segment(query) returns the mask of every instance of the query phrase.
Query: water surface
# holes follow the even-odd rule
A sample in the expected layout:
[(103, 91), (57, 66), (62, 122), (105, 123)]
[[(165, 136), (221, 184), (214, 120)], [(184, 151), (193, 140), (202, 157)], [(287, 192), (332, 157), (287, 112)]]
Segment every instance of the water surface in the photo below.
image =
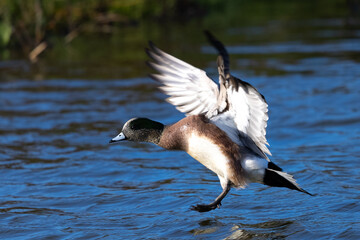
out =
[[(165, 96), (156, 89), (157, 84), (145, 75), (151, 71), (144, 65), (146, 41), (152, 38), (161, 48), (207, 71), (216, 80), (216, 54), (193, 25), (183, 26), (170, 32), (167, 41), (148, 33), (148, 39), (117, 40), (123, 37), (76, 39), (71, 45), (55, 48), (35, 67), (22, 60), (8, 60), (0, 62), (0, 181), (0, 232), (2, 238), (23, 239), (100, 239), (190, 239), (360, 239), (360, 233), (360, 56), (360, 28), (347, 28), (343, 19), (307, 19), (285, 23), (270, 21), (263, 25), (232, 27), (215, 33), (226, 44), (231, 55), (232, 73), (254, 85), (266, 98), (269, 104), (269, 118), (267, 134), (273, 161), (295, 176), (301, 186), (316, 196), (312, 196), (281, 188), (272, 188), (255, 184), (244, 190), (232, 190), (224, 200), (222, 208), (208, 213), (198, 213), (189, 209), (192, 204), (210, 202), (220, 193), (221, 188), (216, 176), (183, 152), (168, 152), (152, 144), (134, 143), (108, 144), (109, 139), (117, 134), (127, 119), (138, 116), (147, 117), (168, 124), (175, 122), (184, 116), (164, 100)], [(192, 32), (194, 36), (181, 36), (181, 32)], [(130, 29), (126, 34), (139, 30)]]

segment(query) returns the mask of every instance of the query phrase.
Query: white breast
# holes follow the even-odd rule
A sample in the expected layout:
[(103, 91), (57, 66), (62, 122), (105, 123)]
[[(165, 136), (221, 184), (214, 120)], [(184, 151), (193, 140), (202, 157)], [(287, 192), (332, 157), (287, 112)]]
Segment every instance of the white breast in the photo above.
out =
[(211, 139), (202, 136), (202, 137), (196, 134), (192, 134), (188, 141), (188, 154), (205, 166), (209, 169), (216, 173), (218, 176), (226, 179), (227, 177), (228, 160), (219, 147), (211, 141)]

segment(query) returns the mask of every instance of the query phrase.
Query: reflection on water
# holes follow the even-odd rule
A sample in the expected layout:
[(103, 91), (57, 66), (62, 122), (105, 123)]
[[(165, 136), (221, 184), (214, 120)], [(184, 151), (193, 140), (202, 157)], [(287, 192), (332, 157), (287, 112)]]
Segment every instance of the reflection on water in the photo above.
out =
[[(234, 74), (254, 84), (265, 96), (269, 104), (270, 116), (267, 135), (273, 155), (272, 159), (290, 173), (294, 174), (303, 188), (317, 195), (313, 197), (285, 189), (271, 188), (254, 184), (245, 190), (233, 191), (224, 199), (222, 209), (202, 214), (188, 210), (192, 204), (211, 201), (221, 190), (217, 177), (184, 153), (166, 151), (154, 145), (131, 143), (108, 145), (109, 139), (118, 132), (125, 121), (131, 117), (142, 116), (170, 124), (183, 117), (176, 109), (164, 101), (165, 96), (156, 89), (156, 83), (144, 76), (151, 71), (142, 63), (146, 58), (143, 48), (147, 39), (126, 43), (129, 47), (140, 45), (141, 49), (132, 50), (141, 57), (130, 56), (129, 51), (121, 59), (122, 47), (115, 48), (116, 40), (95, 39), (86, 47), (87, 43), (79, 39), (62, 51), (74, 51), (73, 55), (61, 55), (56, 48), (35, 68), (20, 60), (0, 62), (0, 168), (1, 190), (0, 211), (1, 233), (4, 238), (111, 238), (115, 237), (132, 238), (263, 239), (307, 239), (312, 238), (359, 239), (360, 235), (359, 213), (360, 167), (360, 129), (360, 57), (359, 29), (340, 29), (339, 20), (326, 22), (315, 19), (296, 23), (280, 31), (279, 26), (273, 30), (283, 35), (273, 37), (266, 26), (250, 26), (227, 29), (220, 38), (229, 46)], [(178, 47), (176, 37), (168, 42), (154, 38), (155, 42), (164, 49), (199, 67), (205, 68), (216, 80), (215, 56), (200, 33), (189, 36)], [(79, 60), (80, 53), (94, 47), (94, 56)], [(177, 35), (183, 32), (196, 32), (192, 25), (179, 27)]]
[[(238, 239), (285, 239), (290, 236), (295, 228), (297, 231), (304, 230), (299, 226), (293, 226), (297, 225), (294, 221), (286, 220), (270, 220), (272, 221), (260, 222), (254, 224), (242, 223), (233, 223), (232, 227), (228, 230), (229, 234), (226, 236), (220, 234), (218, 237), (229, 240)], [(204, 237), (204, 239), (210, 235), (215, 235), (222, 228), (227, 226), (227, 224), (215, 219), (205, 219), (198, 222), (198, 227), (190, 231), (194, 235), (198, 237)]]
[(273, 221), (268, 222), (253, 224), (246, 224), (236, 225), (231, 229), (232, 233), (231, 235), (225, 238), (226, 239), (252, 239), (256, 238), (271, 239), (275, 239), (273, 238), (280, 239), (284, 238), (289, 237), (279, 232), (286, 232), (287, 229), (290, 228), (293, 223), (294, 222), (290, 221), (275, 220)]

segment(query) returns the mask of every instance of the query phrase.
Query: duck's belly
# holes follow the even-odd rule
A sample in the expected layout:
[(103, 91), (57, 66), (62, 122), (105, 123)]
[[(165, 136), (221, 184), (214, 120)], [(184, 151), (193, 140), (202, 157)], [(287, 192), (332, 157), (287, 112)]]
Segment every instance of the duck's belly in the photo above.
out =
[(214, 172), (221, 177), (227, 178), (228, 159), (221, 149), (210, 139), (203, 136), (200, 136), (196, 134), (192, 134), (188, 141), (188, 146), (187, 153), (206, 167)]

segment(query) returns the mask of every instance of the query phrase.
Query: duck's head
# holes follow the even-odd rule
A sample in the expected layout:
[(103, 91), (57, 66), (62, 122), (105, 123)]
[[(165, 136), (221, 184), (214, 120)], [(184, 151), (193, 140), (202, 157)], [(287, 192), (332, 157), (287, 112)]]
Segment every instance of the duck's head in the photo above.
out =
[(124, 125), (121, 132), (117, 136), (110, 140), (110, 143), (126, 140), (138, 142), (152, 142), (156, 144), (160, 141), (161, 134), (164, 128), (164, 125), (158, 122), (145, 118), (134, 118), (127, 121)]

